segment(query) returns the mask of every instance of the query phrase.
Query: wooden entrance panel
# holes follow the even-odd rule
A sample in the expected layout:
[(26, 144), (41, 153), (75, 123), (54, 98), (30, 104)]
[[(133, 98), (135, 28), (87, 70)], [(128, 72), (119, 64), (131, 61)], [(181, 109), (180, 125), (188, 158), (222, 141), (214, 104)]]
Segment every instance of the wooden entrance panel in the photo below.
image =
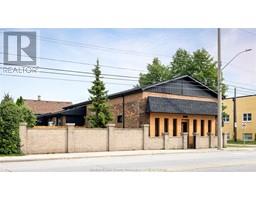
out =
[(188, 128), (188, 120), (182, 120), (182, 125), (181, 123), (182, 127), (181, 126), (182, 133), (188, 133), (189, 128), (188, 130), (189, 126)]
[(195, 136), (189, 134), (189, 120), (182, 120), (181, 127), (182, 133), (188, 133), (188, 148), (195, 148)]

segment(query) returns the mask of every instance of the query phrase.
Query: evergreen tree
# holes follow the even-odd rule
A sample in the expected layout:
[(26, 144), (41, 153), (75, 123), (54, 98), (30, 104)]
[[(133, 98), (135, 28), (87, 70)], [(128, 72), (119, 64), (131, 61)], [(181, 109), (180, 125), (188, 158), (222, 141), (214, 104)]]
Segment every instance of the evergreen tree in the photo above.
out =
[(16, 101), (16, 103), (19, 107), (20, 106), (24, 105), (24, 101), (21, 95)]
[(5, 94), (4, 95), (4, 96), (1, 102), (2, 103), (9, 102), (13, 102), (14, 101), (12, 97), (11, 97), (9, 93)]
[(105, 85), (101, 79), (101, 72), (99, 64), (99, 60), (97, 60), (97, 64), (96, 64), (94, 69), (93, 70), (94, 76), (95, 74), (95, 79), (93, 82), (93, 86), (88, 90), (91, 96), (90, 95), (90, 99), (92, 102), (91, 106), (89, 109), (91, 112), (87, 118), (88, 121), (91, 127), (97, 127), (102, 128), (106, 127), (107, 123), (112, 120), (112, 117), (109, 109), (108, 102), (107, 92), (105, 86)]

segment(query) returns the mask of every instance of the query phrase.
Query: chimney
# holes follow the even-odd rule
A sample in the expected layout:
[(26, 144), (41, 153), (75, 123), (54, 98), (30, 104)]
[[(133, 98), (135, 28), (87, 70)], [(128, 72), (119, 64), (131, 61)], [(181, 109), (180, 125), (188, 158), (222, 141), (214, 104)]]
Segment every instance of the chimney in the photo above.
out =
[(38, 95), (38, 101), (41, 101), (41, 97), (42, 96)]

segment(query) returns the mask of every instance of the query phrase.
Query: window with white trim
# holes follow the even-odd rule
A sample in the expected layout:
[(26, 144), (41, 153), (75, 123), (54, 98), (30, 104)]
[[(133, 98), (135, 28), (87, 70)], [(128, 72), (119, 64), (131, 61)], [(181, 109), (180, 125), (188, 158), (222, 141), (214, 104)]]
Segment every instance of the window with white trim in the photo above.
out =
[(250, 113), (244, 113), (243, 116), (243, 121), (246, 122), (252, 121), (252, 114)]
[(243, 136), (244, 141), (249, 141), (253, 140), (252, 133), (244, 133)]
[(224, 123), (228, 123), (230, 120), (229, 115), (224, 115), (223, 118)]

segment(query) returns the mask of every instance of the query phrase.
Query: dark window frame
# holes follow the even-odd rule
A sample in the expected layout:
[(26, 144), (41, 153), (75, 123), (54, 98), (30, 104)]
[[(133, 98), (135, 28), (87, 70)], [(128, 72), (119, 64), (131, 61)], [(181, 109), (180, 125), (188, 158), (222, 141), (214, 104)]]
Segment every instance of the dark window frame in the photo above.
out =
[(160, 135), (160, 118), (155, 118), (155, 137), (159, 137)]
[(193, 121), (193, 133), (197, 133), (197, 120), (195, 118)]
[(211, 133), (212, 131), (212, 120), (208, 120), (208, 133)]
[(164, 118), (164, 132), (167, 133), (169, 132), (169, 119), (168, 118)]
[(173, 119), (173, 136), (177, 136), (177, 119)]
[(205, 127), (204, 129), (205, 123), (204, 125), (205, 121), (203, 120), (201, 120), (200, 127), (200, 134), (201, 136), (205, 136), (205, 129), (204, 131)]

